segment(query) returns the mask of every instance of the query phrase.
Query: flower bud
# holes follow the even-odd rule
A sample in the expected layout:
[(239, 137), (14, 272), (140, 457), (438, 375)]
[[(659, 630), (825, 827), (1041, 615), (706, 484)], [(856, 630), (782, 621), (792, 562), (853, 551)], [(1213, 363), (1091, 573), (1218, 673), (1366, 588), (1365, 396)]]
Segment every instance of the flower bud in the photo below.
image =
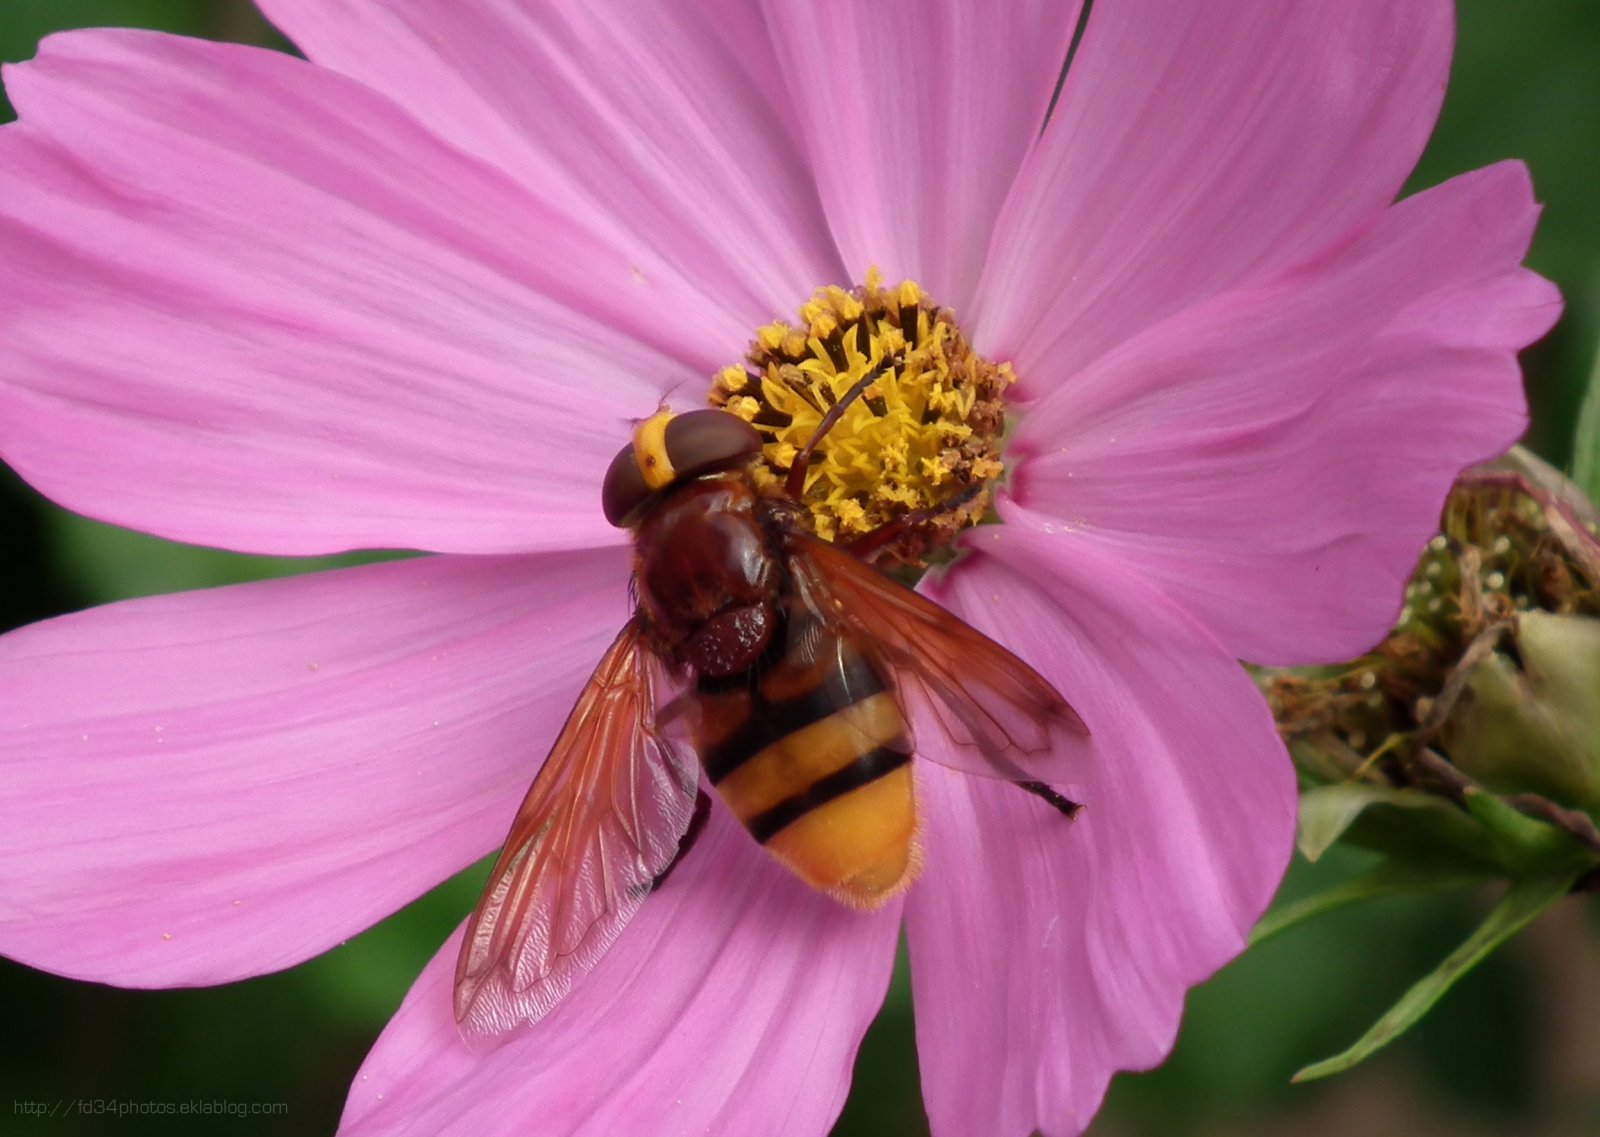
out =
[[(1561, 475), (1532, 456), (1516, 450), (1500, 462), (1464, 473), (1444, 506), (1440, 533), (1431, 540), (1407, 589), (1399, 622), (1370, 654), (1343, 666), (1267, 672), (1260, 678), (1306, 787), (1367, 786), (1360, 793), (1340, 790), (1340, 824), (1350, 826), (1348, 837), (1408, 858), (1427, 852), (1501, 861), (1505, 851), (1486, 839), (1483, 849), (1465, 847), (1484, 811), (1465, 830), (1437, 811), (1415, 809), (1418, 794), (1481, 808), (1483, 794), (1505, 795), (1505, 806), (1554, 826), (1600, 854), (1600, 838), (1591, 819), (1600, 809), (1600, 542), (1595, 535), (1600, 513)], [(1371, 802), (1373, 808), (1349, 809), (1352, 800)]]
[(1440, 731), (1441, 746), (1458, 769), (1490, 790), (1505, 793), (1532, 792), (1564, 804), (1592, 811), (1600, 801), (1600, 618), (1534, 611), (1518, 614), (1504, 644), (1465, 672), (1465, 694)]

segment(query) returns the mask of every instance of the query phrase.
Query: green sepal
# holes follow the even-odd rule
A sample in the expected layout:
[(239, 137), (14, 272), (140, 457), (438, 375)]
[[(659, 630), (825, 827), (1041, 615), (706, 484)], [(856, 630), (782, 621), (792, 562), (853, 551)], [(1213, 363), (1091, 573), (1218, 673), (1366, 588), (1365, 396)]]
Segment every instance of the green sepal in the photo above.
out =
[(1392, 792), (1401, 796), (1367, 795), (1362, 808), (1351, 815), (1338, 841), (1348, 846), (1370, 850), (1393, 860), (1424, 865), (1494, 870), (1500, 879), (1508, 875), (1495, 842), (1486, 838), (1483, 823), (1458, 804), (1446, 798), (1420, 790), (1393, 788)]
[(1596, 854), (1579, 843), (1569, 834), (1546, 822), (1525, 815), (1498, 795), (1474, 789), (1466, 792), (1463, 803), (1485, 830), (1498, 857), (1513, 877), (1522, 878), (1582, 871), (1594, 867)]
[(1248, 945), (1252, 947), (1303, 921), (1361, 901), (1388, 896), (1454, 889), (1485, 883), (1498, 877), (1489, 867), (1452, 863), (1387, 860), (1366, 871), (1319, 892), (1269, 911), (1252, 930)]
[(1450, 802), (1420, 790), (1359, 782), (1349, 782), (1335, 785), (1320, 786), (1303, 791), (1300, 799), (1297, 832), (1297, 844), (1302, 855), (1309, 861), (1316, 862), (1370, 806), (1389, 806), (1412, 810), (1426, 810), (1460, 817), (1460, 811)]

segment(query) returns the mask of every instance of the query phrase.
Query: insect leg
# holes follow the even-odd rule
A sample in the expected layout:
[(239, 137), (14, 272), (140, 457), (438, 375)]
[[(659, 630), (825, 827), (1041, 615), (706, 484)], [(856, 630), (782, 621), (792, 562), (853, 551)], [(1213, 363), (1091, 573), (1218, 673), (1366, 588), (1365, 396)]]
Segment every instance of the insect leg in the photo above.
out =
[(885, 546), (906, 533), (910, 532), (947, 512), (961, 507), (983, 490), (982, 483), (974, 483), (948, 500), (937, 505), (911, 511), (880, 526), (845, 544), (845, 549), (858, 558), (871, 562), (873, 555)]
[(696, 802), (688, 826), (680, 840), (678, 848), (671, 862), (655, 877), (650, 886), (651, 891), (659, 889), (697, 840), (709, 819), (710, 801), (709, 796), (702, 790), (697, 790)]
[(1019, 788), (1038, 797), (1061, 813), (1069, 820), (1074, 818), (1083, 807), (1080, 803), (1072, 801), (1042, 782), (1018, 780), (1013, 783)]
[(893, 361), (886, 359), (859, 380), (840, 398), (825, 413), (811, 437), (792, 462), (785, 484), (785, 493), (791, 500), (798, 501), (804, 488), (804, 479), (813, 453), (816, 447), (842, 416), (854, 400), (858, 398), (886, 371), (893, 365)]

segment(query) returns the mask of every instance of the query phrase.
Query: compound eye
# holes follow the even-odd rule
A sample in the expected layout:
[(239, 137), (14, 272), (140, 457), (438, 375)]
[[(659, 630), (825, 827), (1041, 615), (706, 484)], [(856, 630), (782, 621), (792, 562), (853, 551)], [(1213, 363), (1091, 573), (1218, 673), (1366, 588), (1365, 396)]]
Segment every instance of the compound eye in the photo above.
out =
[(728, 412), (708, 409), (673, 415), (664, 411), (641, 422), (631, 445), (620, 450), (609, 465), (602, 488), (602, 507), (609, 524), (626, 528), (636, 521), (638, 511), (658, 493), (681, 480), (738, 464), (760, 452), (763, 442), (754, 427)]
[(690, 476), (737, 464), (759, 453), (762, 447), (761, 436), (752, 425), (730, 413), (721, 410), (703, 409), (677, 415), (667, 423), (664, 438), (666, 452), (677, 477)]
[(615, 527), (625, 527), (631, 515), (655, 492), (646, 485), (634, 455), (634, 446), (630, 444), (619, 451), (610, 464), (604, 479), (602, 491), (602, 508), (607, 521)]

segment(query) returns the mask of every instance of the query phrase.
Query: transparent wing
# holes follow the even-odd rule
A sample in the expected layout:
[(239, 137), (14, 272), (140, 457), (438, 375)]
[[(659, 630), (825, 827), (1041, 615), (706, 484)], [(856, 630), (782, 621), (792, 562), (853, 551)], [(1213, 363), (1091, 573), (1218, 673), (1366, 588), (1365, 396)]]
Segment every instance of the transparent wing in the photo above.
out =
[(1028, 761), (1029, 756), (1046, 755), (1089, 734), (1076, 712), (1046, 679), (1015, 655), (931, 601), (883, 575), (849, 553), (809, 535), (795, 533), (788, 538), (790, 570), (801, 601), (824, 621), (849, 629), (858, 648), (891, 675), (913, 721), (931, 717), (954, 746), (918, 753), (968, 772), (1020, 781), (1062, 781), (1060, 768)]
[(598, 665), (522, 803), (462, 942), (455, 978), (455, 1014), (468, 1038), (489, 1038), (544, 1016), (605, 952), (674, 859), (695, 808), (698, 768), (692, 753), (658, 726), (654, 700), (659, 667), (636, 618), (625, 626)]

